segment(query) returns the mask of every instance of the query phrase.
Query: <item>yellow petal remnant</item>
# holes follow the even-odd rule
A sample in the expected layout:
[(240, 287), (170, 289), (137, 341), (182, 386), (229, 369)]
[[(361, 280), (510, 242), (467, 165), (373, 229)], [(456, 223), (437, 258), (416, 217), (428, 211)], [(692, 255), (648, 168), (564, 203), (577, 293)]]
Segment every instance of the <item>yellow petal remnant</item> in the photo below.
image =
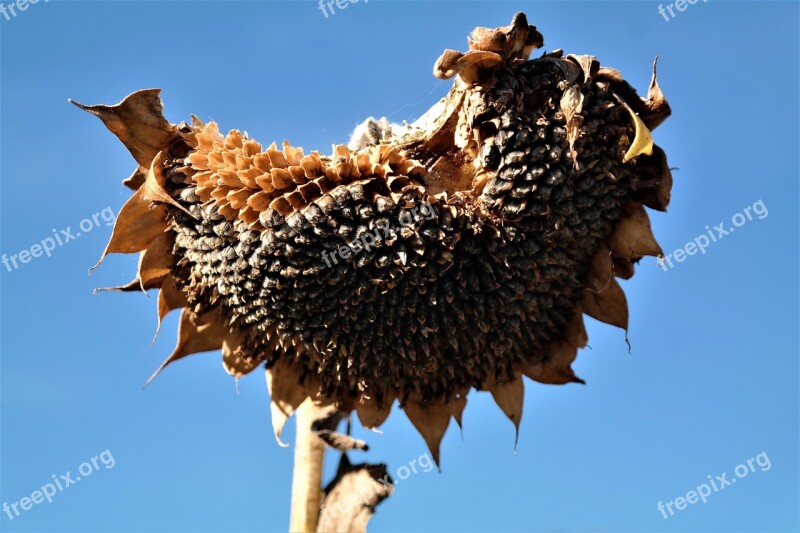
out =
[(648, 155), (652, 155), (654, 142), (650, 131), (641, 119), (623, 99), (617, 97), (617, 100), (624, 106), (631, 116), (635, 125), (635, 136), (631, 145), (623, 158), (623, 164), (642, 154)]

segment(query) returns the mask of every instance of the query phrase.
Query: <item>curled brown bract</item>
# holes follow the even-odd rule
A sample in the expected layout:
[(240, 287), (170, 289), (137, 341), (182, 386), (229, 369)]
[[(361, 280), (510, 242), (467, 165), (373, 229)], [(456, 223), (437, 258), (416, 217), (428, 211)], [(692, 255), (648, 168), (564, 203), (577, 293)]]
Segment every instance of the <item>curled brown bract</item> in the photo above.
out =
[(526, 16), (522, 13), (517, 13), (509, 26), (497, 28), (476, 27), (468, 39), (469, 50), (464, 53), (448, 49), (439, 57), (434, 66), (434, 75), (441, 79), (449, 79), (457, 75), (464, 82), (468, 84), (479, 83), (485, 78), (485, 74), (505, 61), (527, 60), (533, 50), (543, 45), (543, 37), (536, 27), (528, 24)]

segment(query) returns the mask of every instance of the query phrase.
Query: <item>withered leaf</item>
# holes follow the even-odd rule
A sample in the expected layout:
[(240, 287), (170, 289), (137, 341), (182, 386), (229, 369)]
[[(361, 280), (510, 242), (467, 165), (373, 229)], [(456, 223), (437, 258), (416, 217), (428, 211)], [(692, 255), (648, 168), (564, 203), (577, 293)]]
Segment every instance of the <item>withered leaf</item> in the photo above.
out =
[(146, 382), (145, 386), (152, 382), (168, 365), (186, 356), (198, 353), (219, 350), (222, 345), (222, 341), (229, 329), (217, 310), (212, 310), (199, 315), (192, 310), (184, 309), (181, 314), (178, 330), (178, 338), (176, 346), (172, 353), (160, 366)]
[(93, 268), (97, 268), (109, 253), (133, 253), (145, 250), (150, 244), (154, 240), (166, 230), (168, 225), (166, 220), (167, 212), (165, 207), (159, 204), (153, 205), (151, 201), (146, 199), (144, 193), (144, 188), (139, 188), (123, 206), (118, 215), (113, 228), (111, 238), (99, 261)]
[(423, 404), (416, 401), (410, 400), (403, 407), (404, 411), (411, 422), (417, 430), (423, 437), (437, 465), (440, 465), (440, 443), (447, 429), (451, 417), (449, 406), (444, 404)]
[(514, 424), (516, 433), (515, 442), (515, 446), (519, 435), (519, 426), (521, 421), (524, 401), (524, 383), (518, 376), (515, 380), (501, 384), (497, 384), (489, 389), (496, 403), (505, 414)]
[(649, 217), (644, 207), (640, 204), (632, 204), (627, 207), (628, 213), (621, 220), (611, 236), (610, 242), (612, 253), (616, 256), (628, 259), (636, 259), (646, 255), (657, 257), (663, 253), (653, 234)]
[(581, 303), (585, 313), (595, 319), (605, 323), (619, 327), (626, 330), (628, 329), (628, 310), (626, 298), (623, 290), (615, 278), (612, 278), (604, 291), (600, 292), (596, 292), (589, 290), (584, 290), (583, 297)]
[(270, 396), (270, 406), (272, 422), (276, 439), (280, 446), (287, 447), (288, 443), (281, 442), (280, 435), (285, 424), (288, 419), (308, 397), (306, 390), (300, 386), (300, 376), (296, 368), (291, 366), (282, 358), (266, 370), (267, 385)]
[(69, 101), (78, 107), (100, 118), (109, 130), (119, 138), (142, 168), (148, 169), (157, 153), (178, 137), (177, 129), (163, 117), (163, 104), (160, 98), (160, 89), (145, 89), (133, 93), (114, 106), (102, 105), (86, 106), (70, 99)]

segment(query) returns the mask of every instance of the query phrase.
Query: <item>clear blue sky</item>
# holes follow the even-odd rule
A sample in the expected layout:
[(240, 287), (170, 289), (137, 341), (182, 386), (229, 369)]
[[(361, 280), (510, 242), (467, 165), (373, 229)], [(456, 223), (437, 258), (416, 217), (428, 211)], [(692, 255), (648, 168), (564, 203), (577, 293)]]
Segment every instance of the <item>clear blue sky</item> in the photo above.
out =
[[(665, 272), (649, 257), (625, 286), (631, 311), (631, 355), (620, 330), (588, 320), (590, 343), (575, 365), (588, 386), (553, 387), (528, 383), (519, 447), (514, 455), (514, 428), (485, 393), (469, 395), (463, 441), (454, 425), (443, 442), (443, 473), (418, 473), (401, 482), (370, 525), (373, 532), (595, 530), (613, 531), (798, 530), (798, 519), (798, 3), (698, 1), (667, 22), (652, 2), (522, 3), (358, 2), (326, 19), (314, 2), (41, 2), (7, 20), (0, 15), (2, 55), (2, 254), (15, 255), (59, 231), (109, 207), (117, 211), (131, 193), (119, 184), (135, 166), (128, 153), (98, 121), (66, 103), (68, 96), (84, 103), (113, 103), (140, 88), (162, 87), (166, 117), (177, 123), (194, 113), (267, 142), (283, 140), (326, 152), (367, 115), (413, 120), (445, 93), (449, 85), (431, 76), (432, 63), (445, 48), (463, 49), (472, 27), (505, 25), (521, 9), (545, 36), (547, 48), (593, 54), (645, 91), (653, 57), (660, 54), (660, 80), (675, 113), (654, 135), (676, 169), (671, 211), (650, 214), (663, 250), (675, 251), (721, 222), (729, 229), (735, 215), (761, 201), (768, 211)], [(2, 446), (0, 502), (15, 503), (52, 480), (108, 449), (115, 461), (12, 520), (0, 514), (2, 531), (283, 531), (287, 529), (292, 450), (278, 447), (272, 435), (263, 372), (257, 371), (241, 381), (239, 395), (214, 353), (179, 361), (143, 392), (141, 385), (174, 345), (176, 317), (171, 315), (154, 347), (148, 348), (155, 326), (155, 299), (139, 294), (92, 294), (92, 288), (128, 282), (135, 270), (136, 256), (111, 256), (93, 276), (87, 276), (111, 232), (102, 225), (10, 272), (0, 264), (2, 299)], [(427, 452), (423, 442), (400, 411), (394, 413), (380, 435), (366, 434), (373, 450), (353, 460), (387, 461), (392, 472)], [(665, 520), (657, 508), (720, 474), (735, 478), (735, 467), (764, 452), (771, 463)]]

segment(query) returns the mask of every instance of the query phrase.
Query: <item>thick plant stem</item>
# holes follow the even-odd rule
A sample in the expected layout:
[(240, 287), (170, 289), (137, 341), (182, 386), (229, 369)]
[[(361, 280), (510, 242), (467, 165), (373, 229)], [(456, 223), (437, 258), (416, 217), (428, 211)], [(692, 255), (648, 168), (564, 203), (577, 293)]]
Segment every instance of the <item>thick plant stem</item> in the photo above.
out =
[(316, 418), (316, 414), (320, 410), (309, 398), (296, 410), (297, 432), (295, 440), (295, 451), (291, 503), (290, 525), (289, 529), (290, 533), (316, 533), (320, 510), (322, 491), (322, 481), (325, 446), (324, 442), (312, 432), (311, 425)]

